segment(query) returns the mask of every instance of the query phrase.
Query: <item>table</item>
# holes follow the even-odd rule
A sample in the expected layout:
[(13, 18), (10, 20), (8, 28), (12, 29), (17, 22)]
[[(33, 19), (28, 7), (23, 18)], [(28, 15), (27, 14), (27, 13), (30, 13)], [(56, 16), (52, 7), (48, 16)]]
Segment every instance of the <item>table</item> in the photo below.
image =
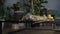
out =
[[(30, 23), (31, 25), (36, 22), (38, 21), (36, 21), (27, 20), (23, 21), (2, 21), (3, 26), (4, 26), (4, 22), (8, 23), (9, 22), (13, 23), (11, 22), (16, 23), (16, 22), (19, 23), (26, 23), (26, 28), (22, 29), (23, 30), (27, 28), (27, 23)], [(53, 25), (54, 21), (42, 21), (45, 22), (53, 22), (52, 25), (52, 29), (55, 29), (53, 28), (54, 26)], [(18, 30), (16, 31), (9, 32), (6, 34), (10, 33), (20, 31), (22, 30)], [(42, 23), (40, 22), (39, 22), (37, 23)]]

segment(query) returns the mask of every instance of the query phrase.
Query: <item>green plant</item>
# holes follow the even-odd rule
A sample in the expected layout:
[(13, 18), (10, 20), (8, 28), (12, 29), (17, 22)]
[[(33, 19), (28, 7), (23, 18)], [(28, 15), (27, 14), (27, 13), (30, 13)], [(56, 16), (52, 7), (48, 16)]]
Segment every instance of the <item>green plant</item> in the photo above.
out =
[(24, 11), (26, 15), (29, 11), (30, 13), (31, 5), (31, 0), (26, 1), (28, 2), (24, 2), (25, 10)]
[(8, 12), (9, 11), (7, 15), (7, 20), (15, 20), (15, 16), (16, 17), (14, 12), (14, 17), (13, 15), (10, 15), (11, 8), (12, 9), (15, 11), (13, 12), (18, 11), (20, 7), (20, 3), (18, 1), (17, 3), (12, 5), (11, 7), (7, 7)]
[[(44, 8), (46, 6), (41, 5), (44, 3), (48, 3), (48, 1), (40, 0), (33, 0), (33, 4), (34, 10), (34, 15), (38, 14), (38, 15), (42, 16), (44, 13), (45, 12), (46, 14), (46, 10)], [(42, 11), (41, 7), (43, 7), (43, 9), (45, 11)]]
[(14, 3), (13, 6), (10, 7), (15, 11), (19, 10), (20, 6), (20, 3), (18, 1), (15, 5)]

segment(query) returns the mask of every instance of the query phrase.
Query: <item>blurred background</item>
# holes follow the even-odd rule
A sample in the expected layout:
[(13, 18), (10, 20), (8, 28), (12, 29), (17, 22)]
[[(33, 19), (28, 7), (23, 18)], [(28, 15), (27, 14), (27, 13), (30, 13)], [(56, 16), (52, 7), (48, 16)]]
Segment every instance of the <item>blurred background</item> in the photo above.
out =
[[(25, 15), (25, 12), (24, 12), (25, 10), (27, 8), (27, 9), (31, 9), (30, 7), (25, 6), (25, 2), (27, 2), (28, 0), (0, 0), (0, 20), (6, 20), (9, 21), (9, 19), (18, 21), (18, 20), (21, 20), (21, 18)], [(60, 0), (47, 0), (48, 2), (47, 4), (41, 4), (45, 6), (45, 8), (47, 8), (48, 10), (47, 10), (47, 13), (50, 13), (53, 14), (55, 16), (55, 22), (57, 26), (59, 26), (60, 27)], [(13, 10), (10, 8), (11, 7), (13, 6), (13, 4), (16, 4), (18, 2), (19, 4), (16, 5), (21, 5), (19, 6), (20, 9), (19, 10), (17, 13), (15, 13), (16, 10)], [(12, 23), (9, 22), (4, 24), (4, 29), (6, 29), (6, 28), (11, 28)], [(20, 23), (21, 28), (25, 28), (26, 26), (25, 26), (26, 23)], [(15, 16), (17, 16), (16, 19), (14, 19), (15, 18), (13, 14), (15, 14)], [(31, 27), (29, 26), (30, 24), (28, 25), (28, 27)], [(31, 11), (31, 10), (28, 10), (28, 11)], [(45, 0), (44, 0), (45, 1)], [(28, 2), (29, 3), (29, 2)], [(18, 14), (17, 14), (18, 13)], [(18, 15), (18, 16), (17, 15)]]

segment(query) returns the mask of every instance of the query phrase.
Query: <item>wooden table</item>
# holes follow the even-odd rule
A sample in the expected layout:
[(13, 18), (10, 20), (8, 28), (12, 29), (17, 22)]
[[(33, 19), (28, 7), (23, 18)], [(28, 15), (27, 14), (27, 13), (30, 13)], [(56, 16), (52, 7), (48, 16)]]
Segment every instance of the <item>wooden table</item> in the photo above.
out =
[[(27, 23), (31, 23), (31, 25), (36, 22), (38, 21), (31, 21), (25, 20), (27, 21), (2, 21), (2, 24), (4, 22), (9, 23), (7, 22), (19, 23), (26, 23), (26, 28), (14, 31), (11, 31), (6, 34), (11, 33), (12, 33), (23, 30), (27, 28)], [(53, 25), (54, 21), (43, 21), (46, 22), (53, 22), (52, 25), (52, 30), (54, 26)], [(42, 22), (37, 22), (40, 23)]]

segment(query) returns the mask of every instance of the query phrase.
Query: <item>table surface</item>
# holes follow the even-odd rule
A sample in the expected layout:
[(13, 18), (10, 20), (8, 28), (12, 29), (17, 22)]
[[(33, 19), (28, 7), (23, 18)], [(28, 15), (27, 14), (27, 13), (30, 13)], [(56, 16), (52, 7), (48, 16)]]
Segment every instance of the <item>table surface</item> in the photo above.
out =
[[(38, 30), (34, 29), (26, 29), (16, 32), (15, 31), (14, 34), (60, 34), (60, 32), (56, 32), (52, 30), (42, 30), (36, 29)], [(10, 32), (14, 30), (10, 29), (5, 29), (2, 33), (4, 34)], [(13, 34), (13, 33), (12, 33), (12, 34)]]

